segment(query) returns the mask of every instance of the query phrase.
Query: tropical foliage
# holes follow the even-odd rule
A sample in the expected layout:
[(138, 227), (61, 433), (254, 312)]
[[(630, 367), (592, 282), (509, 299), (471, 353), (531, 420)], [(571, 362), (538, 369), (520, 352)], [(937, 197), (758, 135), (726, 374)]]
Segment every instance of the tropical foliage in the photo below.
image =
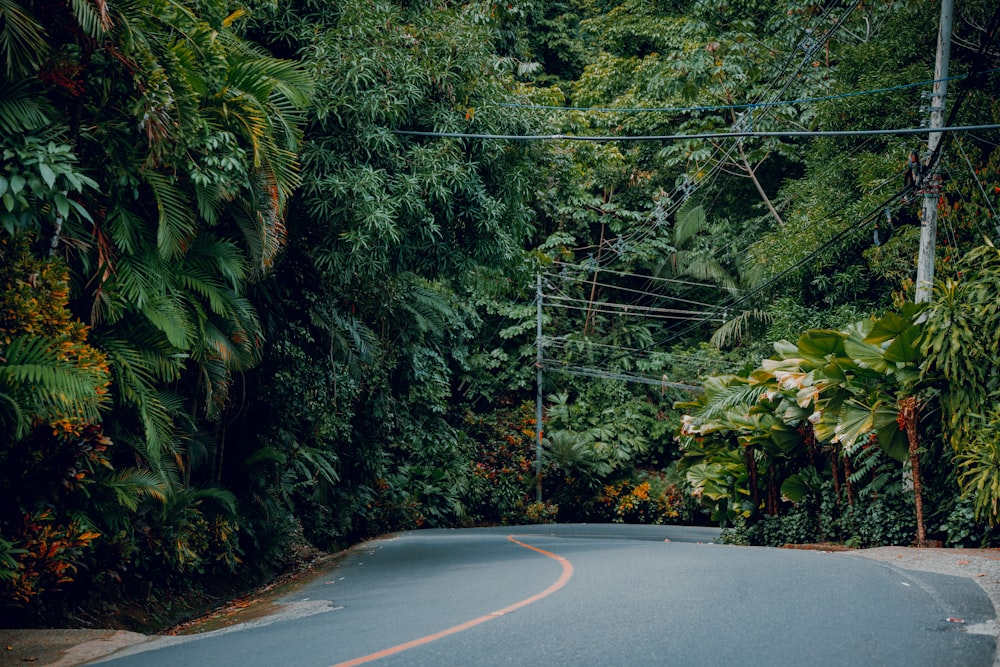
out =
[[(914, 186), (925, 135), (866, 132), (919, 127), (934, 68), (936, 4), (910, 0), (874, 3), (694, 2), (299, 0), (289, 3), (150, 0), (46, 3), (0, 0), (0, 478), (0, 579), (4, 613), (43, 622), (100, 597), (133, 596), (266, 579), (302, 554), (396, 529), (542, 521), (717, 522), (732, 528), (731, 540), (770, 544), (827, 539), (862, 545), (939, 540), (950, 545), (987, 544), (1000, 514), (996, 236), (1000, 165), (996, 136), (999, 9), (985, 0), (962, 2), (955, 15), (947, 123), (986, 128), (946, 134), (934, 190)], [(928, 307), (911, 305), (920, 208), (927, 197), (938, 201), (938, 282)]]

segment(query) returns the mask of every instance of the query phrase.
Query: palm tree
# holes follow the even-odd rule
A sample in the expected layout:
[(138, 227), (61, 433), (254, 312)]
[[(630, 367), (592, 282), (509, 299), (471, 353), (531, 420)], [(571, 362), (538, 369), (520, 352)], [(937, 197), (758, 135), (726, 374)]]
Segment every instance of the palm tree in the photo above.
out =
[(23, 4), (15, 0), (0, 0), (0, 57), (6, 65), (0, 73), (0, 79), (5, 79), (9, 82), (13, 82), (36, 71), (41, 64), (48, 49), (47, 35), (44, 28)]

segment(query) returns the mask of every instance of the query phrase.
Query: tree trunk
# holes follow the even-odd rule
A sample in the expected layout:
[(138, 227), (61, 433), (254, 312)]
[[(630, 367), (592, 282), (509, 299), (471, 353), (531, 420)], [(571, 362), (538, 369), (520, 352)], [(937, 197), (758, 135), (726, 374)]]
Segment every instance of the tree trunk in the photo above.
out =
[(840, 490), (839, 469), (836, 452), (832, 452), (830, 456), (832, 476), (833, 480), (835, 495), (835, 502), (839, 507), (840, 503)]
[(745, 465), (747, 469), (751, 494), (755, 512), (759, 509), (761, 503), (757, 479), (757, 470), (753, 447), (746, 447), (744, 451), (745, 461)]
[(767, 481), (768, 483), (768, 507), (767, 511), (770, 516), (775, 516), (778, 514), (779, 508), (778, 490), (775, 475), (774, 467), (773, 466), (768, 469)]
[(593, 314), (593, 307), (596, 297), (597, 281), (604, 241), (606, 224), (602, 221), (596, 260), (596, 267), (594, 271), (590, 295), (588, 302), (583, 331), (585, 337), (589, 335)]
[(768, 211), (777, 223), (779, 228), (784, 227), (784, 223), (781, 217), (770, 200), (756, 176), (755, 170), (749, 161), (742, 147), (742, 143), (738, 143), (739, 154), (743, 164), (742, 167), (746, 172), (757, 190)]
[(848, 504), (853, 507), (854, 501), (852, 485), (850, 479), (852, 472), (850, 461), (849, 457), (845, 455), (843, 458), (845, 484), (847, 493)]
[(916, 520), (917, 546), (925, 546), (927, 542), (924, 521), (922, 490), (922, 482), (919, 459), (919, 437), (917, 426), (919, 411), (919, 406), (915, 397), (910, 396), (900, 400), (900, 418), (904, 425), (907, 436), (913, 486)]

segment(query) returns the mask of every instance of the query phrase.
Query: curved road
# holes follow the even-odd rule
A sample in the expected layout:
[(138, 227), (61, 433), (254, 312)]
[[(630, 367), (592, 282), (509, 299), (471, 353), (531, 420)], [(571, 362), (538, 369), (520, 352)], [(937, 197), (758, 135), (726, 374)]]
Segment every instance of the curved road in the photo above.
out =
[(184, 665), (271, 667), (498, 665), (738, 665), (992, 666), (995, 660), (994, 609), (985, 593), (970, 579), (900, 569), (884, 563), (823, 552), (712, 545), (717, 530), (706, 528), (609, 525), (550, 525), (408, 532), (356, 546), (337, 566), (318, 574), (283, 599), (283, 611), (275, 616), (196, 636), (158, 638), (101, 662), (109, 667), (176, 667)]

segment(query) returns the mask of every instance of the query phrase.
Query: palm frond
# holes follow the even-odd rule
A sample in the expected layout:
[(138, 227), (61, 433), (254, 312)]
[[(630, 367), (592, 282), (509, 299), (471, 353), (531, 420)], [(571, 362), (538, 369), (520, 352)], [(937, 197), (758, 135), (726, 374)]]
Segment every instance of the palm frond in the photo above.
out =
[(41, 64), (49, 48), (45, 28), (34, 18), (23, 4), (15, 0), (0, 0), (0, 54), (4, 63), (4, 74), (7, 79), (15, 80), (36, 70)]
[(399, 279), (403, 289), (399, 306), (412, 317), (417, 328), (436, 337), (441, 337), (451, 321), (455, 316), (455, 312), (451, 302), (451, 295), (441, 286), (423, 279), (413, 274), (402, 274)]
[(768, 311), (754, 309), (752, 310), (745, 310), (735, 317), (728, 320), (714, 332), (710, 340), (711, 344), (720, 349), (736, 345), (742, 342), (748, 337), (766, 328), (774, 319), (773, 314)]
[(677, 247), (682, 247), (693, 237), (705, 230), (707, 218), (704, 208), (700, 204), (696, 204), (694, 199), (688, 199), (677, 211), (675, 216), (674, 237), (674, 242)]
[(74, 16), (86, 35), (96, 40), (100, 40), (106, 31), (110, 29), (112, 24), (106, 0), (99, 0), (94, 4), (86, 0), (70, 0), (70, 6)]
[(176, 184), (174, 180), (156, 171), (149, 170), (144, 173), (144, 181), (151, 189), (157, 204), (158, 217), (157, 248), (161, 256), (167, 259), (173, 259), (182, 255), (188, 248), (195, 233), (196, 225), (192, 204), (187, 196)]
[(15, 435), (22, 436), (25, 431), (25, 416), (32, 414), (45, 418), (67, 416), (91, 422), (98, 421), (105, 397), (96, 391), (107, 382), (107, 377), (98, 369), (82, 367), (59, 355), (59, 340), (41, 336), (21, 335), (0, 350), (0, 393), (16, 406), (7, 410), (14, 417)]
[(720, 391), (709, 396), (697, 415), (702, 420), (711, 420), (716, 419), (733, 410), (743, 413), (748, 412), (750, 408), (760, 402), (765, 395), (775, 390), (775, 386), (766, 383), (756, 384), (737, 383), (728, 385)]
[(150, 498), (162, 503), (166, 501), (170, 487), (169, 483), (153, 470), (134, 467), (118, 469), (112, 478), (102, 481), (102, 484), (113, 491), (116, 499), (122, 506), (131, 511), (136, 511), (144, 498)]
[(41, 129), (49, 124), (48, 105), (41, 96), (35, 94), (31, 89), (31, 82), (29, 78), (0, 86), (0, 133), (11, 135), (13, 134)]
[(30, 425), (30, 417), (14, 397), (6, 393), (6, 389), (0, 386), (0, 433), (13, 440), (23, 437)]
[(328, 330), (331, 336), (330, 347), (331, 358), (337, 352), (344, 356), (352, 366), (357, 361), (366, 364), (371, 363), (378, 352), (379, 346), (378, 337), (373, 330), (358, 318), (352, 315), (331, 308), (321, 311), (315, 311), (311, 313), (314, 323)]

